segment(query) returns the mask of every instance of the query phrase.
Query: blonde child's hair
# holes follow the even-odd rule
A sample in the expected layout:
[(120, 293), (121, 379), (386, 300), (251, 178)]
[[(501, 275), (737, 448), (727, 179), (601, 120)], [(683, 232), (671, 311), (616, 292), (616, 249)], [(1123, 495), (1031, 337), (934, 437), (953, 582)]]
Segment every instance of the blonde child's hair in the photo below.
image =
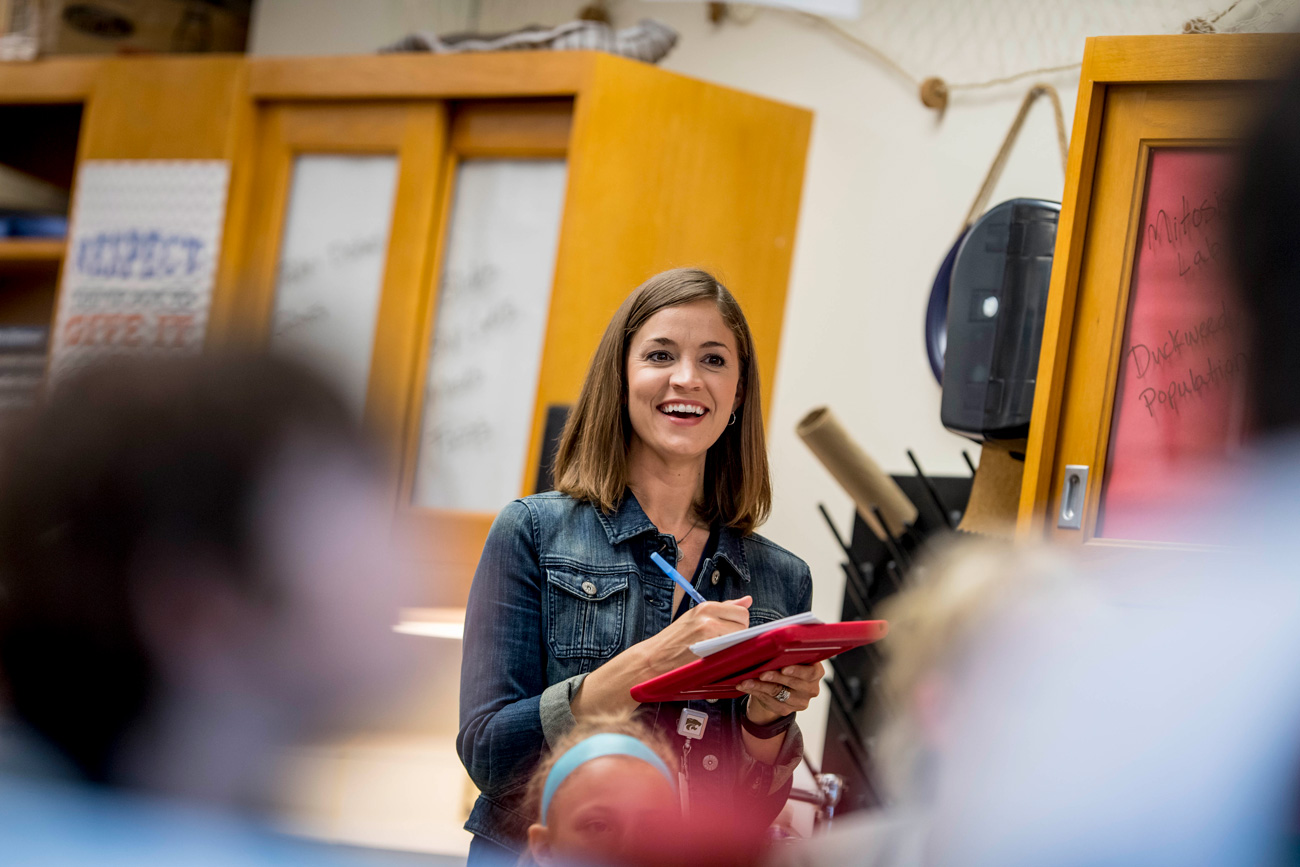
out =
[(542, 795), (548, 775), (555, 764), (566, 752), (582, 741), (599, 734), (622, 734), (636, 738), (648, 746), (671, 768), (676, 767), (676, 759), (667, 739), (648, 725), (633, 716), (623, 715), (599, 715), (580, 721), (559, 739), (534, 772), (529, 782), (524, 802), (525, 813), (538, 823), (545, 824), (545, 817), (540, 815)]
[(952, 673), (990, 615), (1019, 599), (1066, 583), (1067, 570), (1059, 556), (1042, 548), (1019, 546), (988, 538), (970, 538), (948, 542), (913, 571), (913, 583), (878, 607), (876, 615), (889, 622), (889, 634), (880, 647), (885, 658), (881, 680), (885, 709), (878, 733), (877, 766), (886, 790), (894, 799), (912, 800), (917, 794), (925, 745), (915, 707), (918, 688), (935, 673)]

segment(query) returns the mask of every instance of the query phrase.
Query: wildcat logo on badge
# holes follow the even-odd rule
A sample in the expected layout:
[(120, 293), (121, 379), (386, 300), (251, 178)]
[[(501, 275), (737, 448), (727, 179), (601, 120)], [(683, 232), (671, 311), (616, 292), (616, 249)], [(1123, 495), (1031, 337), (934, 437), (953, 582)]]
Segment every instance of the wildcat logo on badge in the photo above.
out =
[(677, 733), (682, 736), (689, 739), (698, 739), (702, 738), (708, 722), (708, 716), (703, 712), (684, 707), (678, 722)]

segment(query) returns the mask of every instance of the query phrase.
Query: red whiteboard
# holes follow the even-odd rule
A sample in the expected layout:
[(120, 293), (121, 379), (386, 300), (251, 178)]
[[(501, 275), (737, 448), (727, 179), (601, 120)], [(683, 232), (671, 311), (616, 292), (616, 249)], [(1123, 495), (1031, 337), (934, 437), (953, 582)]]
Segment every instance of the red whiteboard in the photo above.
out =
[(1237, 314), (1224, 275), (1225, 189), (1231, 162), (1226, 151), (1205, 148), (1159, 148), (1151, 151), (1137, 245), (1096, 535), (1116, 539), (1180, 542), (1210, 542), (1166, 518), (1172, 510), (1192, 506), (1205, 494), (1201, 471), (1241, 444), (1244, 417), (1246, 356), (1241, 348)]

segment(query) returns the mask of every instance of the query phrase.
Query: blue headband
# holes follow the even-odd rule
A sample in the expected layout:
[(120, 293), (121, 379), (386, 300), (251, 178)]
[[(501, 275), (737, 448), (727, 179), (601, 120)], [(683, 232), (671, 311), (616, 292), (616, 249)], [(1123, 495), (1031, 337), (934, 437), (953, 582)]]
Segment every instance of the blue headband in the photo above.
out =
[(606, 756), (627, 756), (644, 761), (660, 772), (676, 792), (676, 780), (664, 761), (645, 743), (631, 735), (612, 733), (602, 733), (587, 738), (565, 752), (554, 764), (548, 774), (543, 791), (541, 807), (541, 819), (544, 824), (547, 820), (550, 803), (557, 789), (570, 774), (583, 764), (594, 759)]

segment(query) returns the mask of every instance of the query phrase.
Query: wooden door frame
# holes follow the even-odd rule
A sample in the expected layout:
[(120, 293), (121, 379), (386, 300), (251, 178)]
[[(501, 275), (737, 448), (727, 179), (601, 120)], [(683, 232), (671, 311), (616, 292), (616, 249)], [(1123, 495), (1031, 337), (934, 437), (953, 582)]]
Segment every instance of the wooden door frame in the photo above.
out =
[[(1132, 85), (1178, 84), (1189, 88), (1235, 82), (1262, 82), (1283, 76), (1300, 48), (1300, 40), (1289, 34), (1219, 34), (1140, 37), (1093, 37), (1086, 42), (1047, 305), (1016, 530), (1020, 538), (1042, 539), (1049, 531), (1062, 417), (1068, 409), (1063, 403), (1079, 303), (1079, 289), (1090, 226), (1106, 104), (1113, 88)], [(1091, 526), (1095, 526), (1095, 508), (1104, 472), (1090, 472), (1088, 496)], [(1122, 337), (1127, 307), (1122, 307), (1118, 321), (1118, 339), (1113, 332), (1104, 337), (1112, 344)], [(1096, 420), (1100, 426), (1108, 422), (1115, 384), (1109, 383), (1105, 417)], [(1135, 185), (1145, 178), (1145, 165), (1132, 177)], [(1139, 210), (1144, 187), (1135, 186)], [(1132, 249), (1124, 249), (1125, 261), (1131, 265)]]
[[(449, 144), (443, 157), (442, 178), (426, 273), (421, 282), (427, 300), (413, 357), (414, 372), (407, 385), (405, 403), (408, 409), (402, 439), (398, 495), (399, 523), (416, 549), (419, 560), (433, 569), (468, 579), (442, 588), (430, 604), (455, 607), (465, 604), (471, 579), (496, 513), (424, 508), (411, 506), (423, 418), (428, 360), (437, 312), (437, 302), (453, 201), (457, 166), (465, 159), (486, 158), (534, 159), (568, 158), (574, 101), (564, 98), (535, 100), (498, 99), (455, 103), (450, 115)], [(518, 493), (528, 493), (537, 450), (536, 433), (530, 430), (530, 445)]]
[(437, 100), (372, 103), (276, 101), (257, 106), (255, 151), (252, 157), (252, 181), (243, 192), (247, 216), (242, 229), (244, 252), (236, 277), (215, 300), (210, 340), (217, 344), (244, 343), (259, 345), (268, 340), (284, 226), (296, 157), (309, 154), (392, 155), (399, 160), (365, 403), (365, 421), (394, 455), (391, 473), (396, 478), (401, 433), (406, 423), (405, 396), (415, 372), (412, 362), (427, 299), (420, 290), (429, 259), (426, 240), (433, 231), (434, 212), (442, 181), (440, 173), (446, 145), (445, 105)]

